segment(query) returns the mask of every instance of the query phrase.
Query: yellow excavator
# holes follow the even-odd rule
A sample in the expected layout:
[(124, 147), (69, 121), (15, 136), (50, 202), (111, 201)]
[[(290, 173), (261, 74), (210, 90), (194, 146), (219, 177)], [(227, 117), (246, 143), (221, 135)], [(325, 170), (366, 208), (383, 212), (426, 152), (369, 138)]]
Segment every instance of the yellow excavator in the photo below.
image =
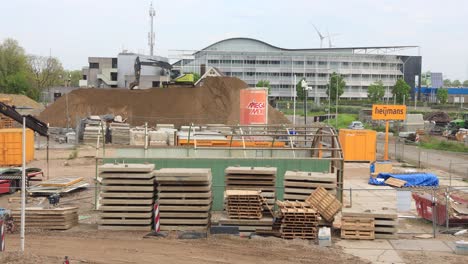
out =
[[(135, 81), (131, 82), (129, 85), (130, 90), (137, 89), (140, 83), (140, 79), (141, 71), (142, 66), (161, 67), (161, 76), (167, 75), (171, 76), (172, 65), (164, 61), (160, 61), (152, 59), (148, 59), (145, 61), (140, 60), (139, 55), (135, 60), (134, 67), (135, 77)], [(163, 87), (167, 87), (171, 85), (183, 86), (185, 85), (189, 86), (194, 87), (195, 82), (194, 73), (186, 73), (188, 74), (183, 74), (174, 78), (171, 78), (171, 81), (162, 82)]]

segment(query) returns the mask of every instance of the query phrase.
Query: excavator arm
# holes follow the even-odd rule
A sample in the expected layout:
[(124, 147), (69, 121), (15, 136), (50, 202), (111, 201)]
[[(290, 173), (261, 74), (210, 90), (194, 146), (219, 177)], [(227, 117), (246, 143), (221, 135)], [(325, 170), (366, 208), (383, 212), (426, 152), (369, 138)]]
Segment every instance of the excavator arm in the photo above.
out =
[(136, 87), (139, 86), (140, 81), (141, 69), (142, 66), (146, 66), (159, 67), (165, 70), (169, 70), (169, 72), (172, 68), (171, 64), (167, 62), (149, 59), (148, 61), (141, 61), (139, 55), (135, 60), (134, 67), (135, 77), (135, 81), (131, 82), (129, 85), (130, 90), (132, 90)]
[[(26, 115), (25, 117), (24, 115), (26, 122), (26, 127), (34, 131), (43, 136), (48, 137), (49, 137), (47, 124), (41, 121), (30, 115)], [(5, 103), (0, 102), (0, 113), (6, 116), (11, 118), (21, 124), (23, 123), (23, 115), (19, 114), (15, 109), (14, 107), (6, 105)]]

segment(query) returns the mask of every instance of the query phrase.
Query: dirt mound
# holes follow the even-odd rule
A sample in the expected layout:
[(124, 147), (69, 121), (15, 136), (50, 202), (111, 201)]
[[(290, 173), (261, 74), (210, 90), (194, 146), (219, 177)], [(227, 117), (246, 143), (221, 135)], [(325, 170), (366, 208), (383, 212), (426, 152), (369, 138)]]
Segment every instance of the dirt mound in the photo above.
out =
[[(80, 89), (72, 91), (68, 96), (68, 109), (71, 125), (75, 125), (76, 120), (92, 115), (102, 115), (107, 114), (120, 115), (128, 120), (131, 125), (141, 125), (147, 122), (153, 126), (157, 123), (172, 123), (178, 126), (192, 123), (197, 124), (217, 123), (232, 124), (239, 124), (240, 106), (240, 89), (248, 87), (246, 83), (237, 78), (229, 77), (212, 77), (206, 79), (202, 87), (183, 87), (155, 88), (143, 90), (111, 89)], [(47, 108), (39, 115), (39, 119), (53, 126), (66, 127), (67, 104), (64, 95)], [(273, 108), (269, 106), (269, 124), (276, 124), (290, 123), (284, 115)]]
[[(18, 94), (5, 94), (1, 93), (0, 96), (0, 101), (5, 101), (5, 99), (8, 100), (7, 104), (12, 105), (18, 108), (18, 112), (22, 114), (27, 114), (36, 115), (40, 113), (44, 108), (44, 107), (41, 103), (37, 102), (30, 98), (24, 95)], [(27, 108), (25, 109), (20, 109), (22, 108)]]

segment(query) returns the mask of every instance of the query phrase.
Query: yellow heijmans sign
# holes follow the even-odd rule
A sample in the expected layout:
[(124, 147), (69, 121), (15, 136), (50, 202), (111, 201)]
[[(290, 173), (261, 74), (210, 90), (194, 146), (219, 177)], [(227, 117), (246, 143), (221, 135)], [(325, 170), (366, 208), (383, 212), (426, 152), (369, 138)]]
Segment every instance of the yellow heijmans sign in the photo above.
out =
[(404, 105), (373, 105), (372, 112), (372, 120), (405, 120), (406, 118), (406, 106)]

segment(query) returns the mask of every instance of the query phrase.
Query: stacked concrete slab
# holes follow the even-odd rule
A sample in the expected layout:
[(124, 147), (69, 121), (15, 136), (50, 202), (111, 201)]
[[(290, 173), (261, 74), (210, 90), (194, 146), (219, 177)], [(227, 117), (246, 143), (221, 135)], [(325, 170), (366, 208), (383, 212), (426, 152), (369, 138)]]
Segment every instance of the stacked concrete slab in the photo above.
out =
[[(227, 167), (225, 170), (225, 178), (226, 190), (256, 190), (260, 191), (261, 196), (266, 199), (267, 206), (273, 207), (275, 203), (276, 195), (276, 189), (275, 185), (277, 169), (272, 167)], [(270, 214), (268, 209), (264, 209), (264, 214)]]
[(98, 137), (99, 137), (101, 142), (103, 139), (103, 128), (101, 122), (102, 121), (92, 120), (88, 120), (84, 130), (83, 137), (83, 143), (86, 144), (96, 144)]
[(146, 138), (145, 137), (145, 129), (140, 127), (136, 127), (131, 129), (130, 130), (130, 145), (139, 146), (144, 146)]
[(166, 132), (164, 131), (149, 131), (149, 145), (154, 146), (167, 146), (168, 144), (168, 136)]
[(154, 164), (105, 164), (99, 167), (101, 182), (99, 207), (100, 215), (98, 225), (98, 229), (113, 230), (148, 231), (152, 229), (155, 190), (154, 175), (153, 171), (154, 169)]
[(308, 196), (315, 190), (320, 186), (324, 187), (328, 192), (334, 195), (336, 194), (336, 175), (332, 173), (307, 172), (299, 171), (286, 171), (284, 178), (284, 200), (295, 201), (305, 201)]
[(206, 232), (210, 223), (210, 213), (212, 200), (211, 183), (212, 178), (211, 169), (193, 168), (166, 168), (155, 171), (156, 181), (158, 185), (158, 203), (160, 214), (160, 225), (161, 231), (189, 231)]
[(112, 139), (112, 144), (129, 145), (130, 143), (130, 128), (129, 124), (125, 123), (120, 123), (114, 122), (110, 124), (110, 128)]
[[(25, 227), (29, 229), (60, 230), (65, 230), (69, 229), (78, 224), (78, 208), (74, 207), (56, 208), (49, 209), (41, 208), (33, 208), (25, 208), (25, 215), (26, 218), (25, 223)], [(13, 209), (12, 212), (12, 216), (14, 220), (14, 224), (19, 227), (21, 218), (21, 213), (20, 209)]]

